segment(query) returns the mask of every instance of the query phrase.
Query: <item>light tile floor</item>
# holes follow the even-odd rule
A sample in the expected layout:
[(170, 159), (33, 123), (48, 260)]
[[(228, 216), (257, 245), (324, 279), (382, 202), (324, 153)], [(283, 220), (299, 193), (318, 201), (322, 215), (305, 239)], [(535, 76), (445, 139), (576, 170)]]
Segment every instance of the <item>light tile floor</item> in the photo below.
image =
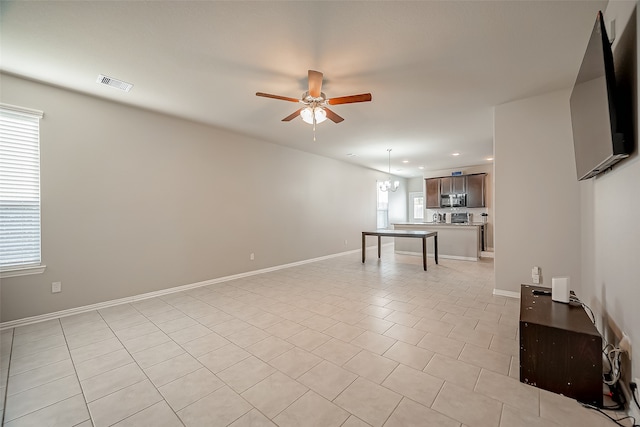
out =
[(420, 258), (394, 254), (391, 247), (385, 247), (382, 262), (373, 253), (365, 265), (353, 254), (233, 281), (3, 331), (0, 336), (2, 406), (0, 412), (5, 426), (237, 426), (474, 426), (485, 427), (556, 426), (611, 426), (612, 422), (569, 399), (519, 383), (517, 337), (519, 300), (493, 296), (493, 259), (474, 262), (443, 260), (436, 267), (430, 259), (427, 273), (422, 270)]

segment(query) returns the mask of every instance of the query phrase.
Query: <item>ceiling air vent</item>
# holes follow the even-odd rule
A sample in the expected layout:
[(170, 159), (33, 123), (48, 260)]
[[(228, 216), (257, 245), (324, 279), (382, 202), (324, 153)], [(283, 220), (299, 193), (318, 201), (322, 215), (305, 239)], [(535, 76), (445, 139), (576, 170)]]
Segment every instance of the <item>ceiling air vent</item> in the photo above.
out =
[(129, 92), (133, 86), (133, 84), (102, 75), (99, 75), (96, 82), (102, 84), (116, 88), (124, 91)]

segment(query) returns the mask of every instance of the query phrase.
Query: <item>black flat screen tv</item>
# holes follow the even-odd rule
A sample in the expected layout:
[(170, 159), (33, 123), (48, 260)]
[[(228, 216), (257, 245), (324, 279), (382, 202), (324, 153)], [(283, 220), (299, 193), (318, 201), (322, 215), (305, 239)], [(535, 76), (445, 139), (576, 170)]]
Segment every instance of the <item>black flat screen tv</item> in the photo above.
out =
[(578, 180), (585, 180), (604, 172), (616, 163), (629, 155), (625, 142), (625, 136), (621, 128), (619, 106), (616, 99), (616, 83), (612, 51), (604, 24), (602, 12), (598, 12), (595, 24), (575, 83), (570, 98), (570, 107), (574, 144), (575, 161)]

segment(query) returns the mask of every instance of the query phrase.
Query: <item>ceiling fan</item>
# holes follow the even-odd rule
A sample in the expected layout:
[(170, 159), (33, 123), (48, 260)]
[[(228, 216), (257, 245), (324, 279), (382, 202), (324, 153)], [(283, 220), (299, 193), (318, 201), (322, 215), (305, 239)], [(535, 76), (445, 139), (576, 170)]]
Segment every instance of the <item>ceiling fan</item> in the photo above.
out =
[(327, 98), (322, 91), (323, 73), (312, 70), (308, 70), (308, 91), (302, 94), (301, 99), (297, 99), (288, 97), (258, 92), (255, 94), (258, 96), (288, 101), (303, 104), (303, 107), (281, 120), (286, 122), (290, 121), (299, 116), (307, 123), (315, 125), (324, 121), (328, 118), (335, 123), (343, 122), (343, 118), (328, 108), (327, 105), (335, 105), (371, 101), (372, 97), (370, 93), (346, 96), (335, 98)]

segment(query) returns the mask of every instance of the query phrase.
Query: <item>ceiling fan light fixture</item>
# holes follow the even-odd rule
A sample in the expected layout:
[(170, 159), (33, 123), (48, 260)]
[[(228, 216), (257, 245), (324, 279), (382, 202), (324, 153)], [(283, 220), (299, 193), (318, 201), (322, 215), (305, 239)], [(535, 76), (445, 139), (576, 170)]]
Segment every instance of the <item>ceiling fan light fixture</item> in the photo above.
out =
[(321, 107), (305, 107), (300, 112), (300, 116), (302, 117), (303, 121), (309, 124), (314, 124), (314, 115), (315, 117), (315, 123), (321, 123), (327, 119), (326, 111)]
[(300, 112), (300, 115), (304, 122), (312, 124), (313, 122), (313, 113), (311, 108), (309, 107), (305, 107), (307, 108), (303, 108)]
[(339, 123), (345, 120), (333, 111), (328, 108), (328, 105), (335, 105), (366, 102), (372, 101), (372, 97), (370, 93), (345, 96), (328, 99), (322, 91), (323, 73), (313, 70), (308, 70), (308, 91), (304, 92), (300, 99), (260, 92), (256, 92), (256, 96), (282, 100), (295, 103), (302, 104), (302, 107), (283, 119), (282, 122), (288, 122), (294, 119), (300, 115), (305, 122), (313, 125), (315, 130), (315, 125), (321, 123), (327, 119), (335, 123)]
[(315, 119), (316, 119), (316, 123), (321, 123), (326, 120), (327, 116), (326, 111), (322, 108), (317, 107), (314, 109)]

